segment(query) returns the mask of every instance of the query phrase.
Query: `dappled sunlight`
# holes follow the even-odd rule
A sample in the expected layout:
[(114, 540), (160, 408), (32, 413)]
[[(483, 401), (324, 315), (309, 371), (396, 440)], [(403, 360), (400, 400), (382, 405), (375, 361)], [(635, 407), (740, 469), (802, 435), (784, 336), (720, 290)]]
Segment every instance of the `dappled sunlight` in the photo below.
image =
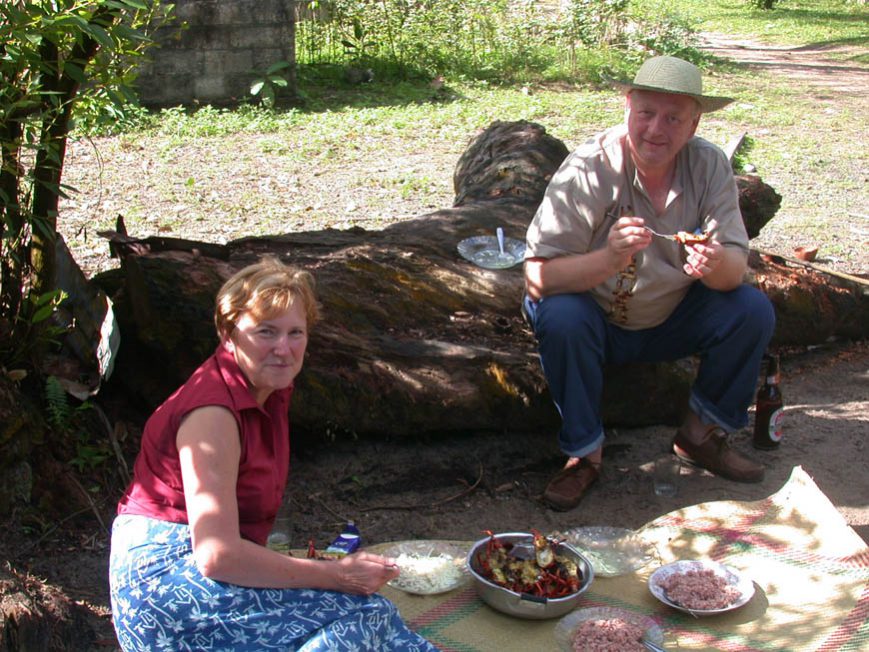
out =
[(769, 498), (752, 502), (718, 501), (690, 506), (659, 517), (642, 530), (643, 536), (655, 543), (665, 563), (681, 559), (711, 559), (727, 565), (748, 576), (755, 583), (755, 595), (745, 607), (719, 616), (698, 619), (666, 612), (666, 624), (679, 629), (679, 648), (698, 649), (817, 649), (821, 643), (835, 639), (843, 643), (849, 640), (848, 622), (860, 623), (867, 615), (866, 591), (869, 584), (869, 557), (865, 543), (847, 525), (830, 502), (801, 468), (797, 467), (784, 487)]
[[(864, 624), (869, 611), (869, 552), (863, 542), (844, 523), (833, 506), (799, 466), (782, 488), (769, 497), (753, 501), (713, 501), (685, 507), (659, 517), (638, 532), (640, 537), (654, 544), (658, 557), (636, 572), (613, 576), (597, 576), (579, 604), (579, 608), (616, 608), (650, 617), (663, 631), (666, 650), (721, 650), (726, 651), (860, 649), (865, 640)], [(525, 649), (549, 649), (551, 624), (510, 618), (484, 607), (471, 588), (423, 600), (391, 589), (386, 592), (410, 621), (474, 649), (515, 649), (509, 641), (521, 641)], [(661, 565), (682, 559), (711, 559), (729, 566), (749, 579), (754, 592), (745, 606), (713, 616), (696, 617), (676, 610), (652, 596), (647, 579)], [(491, 641), (502, 641), (499, 647), (492, 647)]]
[(865, 411), (865, 404), (858, 401), (851, 402), (808, 404), (788, 404), (788, 410), (804, 410), (806, 415), (819, 418), (829, 418), (832, 416), (836, 418), (852, 419), (869, 423), (869, 415)]

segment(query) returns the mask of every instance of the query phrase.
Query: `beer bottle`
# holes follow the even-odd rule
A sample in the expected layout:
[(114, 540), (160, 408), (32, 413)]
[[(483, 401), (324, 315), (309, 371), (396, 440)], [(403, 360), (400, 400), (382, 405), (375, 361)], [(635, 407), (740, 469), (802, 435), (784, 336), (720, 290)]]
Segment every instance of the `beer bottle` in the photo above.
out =
[(757, 394), (753, 441), (753, 446), (758, 449), (771, 450), (779, 446), (782, 438), (783, 404), (782, 396), (779, 386), (780, 379), (779, 358), (775, 354), (766, 356), (767, 365), (765, 379)]

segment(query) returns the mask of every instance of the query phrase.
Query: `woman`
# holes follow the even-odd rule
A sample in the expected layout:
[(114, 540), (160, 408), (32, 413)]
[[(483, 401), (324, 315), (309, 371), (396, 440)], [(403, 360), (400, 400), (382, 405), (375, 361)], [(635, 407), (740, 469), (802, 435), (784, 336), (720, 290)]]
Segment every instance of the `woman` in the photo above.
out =
[(113, 622), (124, 652), (135, 650), (405, 650), (433, 652), (437, 648), (406, 628), (392, 603), (374, 593), (399, 573), (392, 561), (363, 551), (332, 562), (290, 557), (265, 547), (286, 484), (290, 457), (288, 411), (294, 380), (302, 366), (310, 329), (319, 318), (311, 275), (267, 258), (236, 273), (218, 292), (214, 321), (221, 342), (216, 351), (146, 422), (131, 484), (120, 501), (112, 535), (110, 579)]

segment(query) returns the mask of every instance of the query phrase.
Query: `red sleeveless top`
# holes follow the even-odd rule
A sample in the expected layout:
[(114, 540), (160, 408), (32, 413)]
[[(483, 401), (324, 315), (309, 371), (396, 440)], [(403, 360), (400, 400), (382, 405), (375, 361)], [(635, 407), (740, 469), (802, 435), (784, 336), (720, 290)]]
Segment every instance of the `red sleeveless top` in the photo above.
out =
[(176, 437), (183, 418), (194, 409), (206, 406), (222, 406), (231, 411), (238, 425), (241, 448), (236, 492), (238, 503), (240, 535), (264, 546), (280, 506), (289, 471), (290, 448), (289, 439), (289, 407), (292, 387), (272, 393), (261, 408), (249, 391), (247, 381), (231, 353), (220, 345), (214, 354), (205, 361), (178, 390), (167, 399), (148, 419), (143, 432), (140, 451), (135, 462), (133, 479), (118, 504), (118, 514), (137, 514), (177, 523), (188, 523)]

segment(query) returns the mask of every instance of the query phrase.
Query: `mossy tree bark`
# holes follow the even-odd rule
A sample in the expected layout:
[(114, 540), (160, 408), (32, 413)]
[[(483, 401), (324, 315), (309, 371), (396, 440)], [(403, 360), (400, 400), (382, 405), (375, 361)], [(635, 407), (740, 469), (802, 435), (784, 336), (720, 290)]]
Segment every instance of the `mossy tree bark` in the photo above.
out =
[[(175, 389), (216, 346), (212, 323), (213, 300), (220, 283), (234, 272), (267, 253), (314, 272), (325, 318), (315, 329), (293, 404), (294, 434), (414, 437), (437, 433), (508, 429), (555, 432), (560, 421), (549, 397), (532, 336), (519, 311), (523, 288), (521, 266), (501, 271), (483, 270), (459, 257), (455, 244), (467, 236), (493, 233), (500, 225), (508, 236), (522, 239), (550, 177), (567, 154), (566, 147), (537, 124), (496, 122), (478, 136), (458, 162), (455, 175), (456, 205), (372, 233), (361, 229), (321, 231), (236, 240), (223, 246), (161, 238), (134, 239), (114, 233), (111, 244), (123, 259), (121, 269), (101, 276), (98, 280), (114, 299), (122, 334), (122, 350), (112, 382), (153, 407)], [(768, 293), (780, 312), (777, 344), (814, 343), (834, 334), (866, 336), (866, 300), (851, 288), (831, 285), (822, 274), (753, 258), (754, 281)], [(609, 369), (603, 414), (606, 424), (631, 426), (676, 422), (682, 417), (694, 365), (689, 363)], [(752, 178), (752, 230), (758, 231), (777, 208), (775, 191)]]

